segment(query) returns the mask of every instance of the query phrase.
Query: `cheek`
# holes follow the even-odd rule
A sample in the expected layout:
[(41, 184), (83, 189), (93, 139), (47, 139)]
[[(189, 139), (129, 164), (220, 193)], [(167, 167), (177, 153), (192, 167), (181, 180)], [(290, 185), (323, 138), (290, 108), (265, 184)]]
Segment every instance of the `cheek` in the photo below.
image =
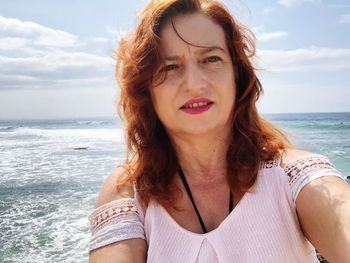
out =
[(162, 88), (163, 87), (156, 87), (151, 91), (151, 95), (153, 107), (157, 115), (161, 120), (163, 119), (162, 116), (165, 115), (169, 107), (169, 103), (168, 98), (170, 97), (166, 95)]
[(236, 85), (234, 76), (233, 74), (229, 77), (223, 78), (221, 81), (222, 87), (226, 87), (223, 89), (222, 90), (223, 94), (222, 95), (226, 100), (226, 105), (231, 108), (232, 111), (235, 106), (236, 96)]
[(234, 74), (231, 73), (233, 72), (226, 71), (226, 72), (220, 75), (216, 78), (216, 83), (218, 83), (224, 92), (229, 96), (235, 96), (236, 90), (236, 84)]

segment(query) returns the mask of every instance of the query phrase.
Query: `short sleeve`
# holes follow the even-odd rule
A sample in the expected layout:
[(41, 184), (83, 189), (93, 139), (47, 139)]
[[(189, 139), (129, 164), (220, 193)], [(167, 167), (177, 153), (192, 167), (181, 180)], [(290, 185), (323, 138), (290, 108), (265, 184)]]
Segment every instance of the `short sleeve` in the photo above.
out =
[(313, 180), (320, 177), (327, 176), (336, 176), (344, 180), (345, 180), (342, 175), (334, 166), (327, 157), (317, 154), (312, 154), (301, 158), (287, 165), (284, 169), (285, 173), (289, 176), (289, 184), (291, 188), (292, 192), (292, 196), (294, 204), (295, 204), (298, 195), (303, 187)]
[(95, 210), (93, 212), (89, 217), (90, 224), (90, 228), (92, 235), (90, 239), (89, 250), (90, 251), (116, 242), (134, 238), (138, 238), (145, 239), (143, 220), (140, 215), (142, 208), (140, 208), (137, 202), (134, 198), (123, 198), (103, 205)]

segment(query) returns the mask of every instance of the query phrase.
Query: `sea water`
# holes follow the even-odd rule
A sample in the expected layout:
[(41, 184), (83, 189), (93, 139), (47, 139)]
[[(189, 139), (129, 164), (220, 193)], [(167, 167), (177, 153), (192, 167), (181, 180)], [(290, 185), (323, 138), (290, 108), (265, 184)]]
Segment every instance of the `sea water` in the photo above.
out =
[[(126, 149), (124, 141), (122, 124), (116, 119), (106, 118), (94, 118), (96, 119), (46, 120), (0, 120), (0, 262), (33, 262), (88, 262), (88, 242), (90, 236), (88, 218), (94, 207), (96, 198), (104, 178), (119, 164), (124, 162)], [(265, 117), (288, 132), (293, 143), (302, 148), (318, 153), (326, 155), (346, 177), (350, 174), (350, 113), (316, 113), (311, 114), (285, 114), (265, 115)]]

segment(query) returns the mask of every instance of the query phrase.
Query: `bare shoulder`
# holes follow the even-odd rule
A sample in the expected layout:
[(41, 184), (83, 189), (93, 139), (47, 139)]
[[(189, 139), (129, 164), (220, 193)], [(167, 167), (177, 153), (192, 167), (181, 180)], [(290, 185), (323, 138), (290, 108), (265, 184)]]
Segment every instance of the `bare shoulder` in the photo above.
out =
[(118, 188), (118, 190), (116, 186), (119, 181), (124, 179), (129, 175), (126, 169), (122, 167), (117, 167), (112, 173), (107, 176), (103, 184), (96, 202), (96, 207), (98, 207), (102, 205), (118, 199), (127, 198), (132, 198), (134, 197), (134, 193), (133, 186), (131, 183)]
[(309, 156), (313, 154), (314, 153), (305, 150), (294, 148), (288, 148), (283, 151), (283, 152), (281, 160), (281, 165), (282, 167), (286, 167), (288, 165), (293, 163), (297, 160), (301, 158)]
[[(95, 234), (98, 240), (104, 240), (99, 242), (104, 242), (106, 239), (109, 243), (103, 246), (89, 252), (89, 263), (103, 263), (126, 262), (146, 262), (147, 248), (147, 243), (142, 237), (128, 238), (124, 239), (110, 243), (110, 236), (118, 232), (119, 227), (114, 233), (113, 227), (111, 228), (104, 228), (105, 230), (99, 232), (99, 234)], [(124, 167), (119, 167), (106, 177), (97, 199), (96, 206), (99, 207), (115, 200), (126, 198), (134, 198), (134, 193), (133, 182), (118, 188), (115, 186), (122, 180), (127, 179), (130, 174)], [(133, 220), (127, 220), (125, 226), (120, 230), (123, 235), (123, 238), (125, 238), (124, 232), (128, 229), (132, 232), (136, 226)], [(112, 224), (117, 224), (121, 222), (121, 220), (117, 221), (109, 220)], [(106, 224), (101, 227), (102, 229)]]

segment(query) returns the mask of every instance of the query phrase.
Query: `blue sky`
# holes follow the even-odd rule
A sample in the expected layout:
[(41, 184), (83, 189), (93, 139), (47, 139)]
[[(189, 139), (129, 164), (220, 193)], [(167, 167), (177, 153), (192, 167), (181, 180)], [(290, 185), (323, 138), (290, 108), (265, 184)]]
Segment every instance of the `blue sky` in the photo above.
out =
[[(110, 0), (98, 1), (66, 0), (56, 1), (34, 0), (0, 0), (0, 118), (37, 118), (111, 116), (115, 115), (114, 103), (118, 96), (117, 85), (113, 75), (114, 69), (113, 53), (119, 36), (131, 30), (136, 23), (137, 13), (147, 0), (130, 0), (126, 1)], [(257, 57), (253, 60), (259, 69), (258, 74), (263, 84), (265, 92), (258, 105), (261, 113), (350, 111), (350, 2), (346, 0), (227, 0), (223, 1), (241, 22), (253, 29), (257, 37)]]

